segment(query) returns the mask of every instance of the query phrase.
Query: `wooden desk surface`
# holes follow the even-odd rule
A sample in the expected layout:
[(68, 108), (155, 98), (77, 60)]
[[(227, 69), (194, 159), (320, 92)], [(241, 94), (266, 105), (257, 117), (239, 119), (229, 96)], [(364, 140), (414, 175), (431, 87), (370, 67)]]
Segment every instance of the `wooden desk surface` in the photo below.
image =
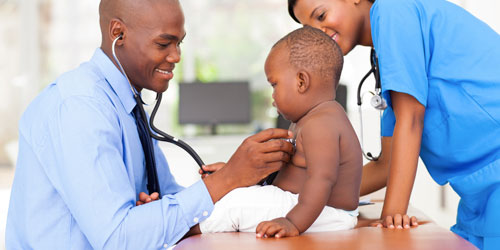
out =
[(368, 249), (372, 250), (383, 249), (434, 249), (439, 250), (444, 249), (465, 250), (477, 248), (467, 241), (447, 229), (441, 227), (432, 222), (424, 215), (420, 211), (410, 208), (410, 214), (416, 215), (420, 224), (417, 228), (395, 230), (397, 229), (390, 229), (369, 227), (369, 224), (374, 221), (380, 214), (382, 203), (378, 202), (374, 205), (364, 206), (360, 207), (360, 215), (358, 225), (355, 229), (332, 232), (316, 233), (308, 233), (295, 237), (291, 237), (278, 239), (272, 238), (256, 238), (254, 233), (212, 233), (192, 236), (182, 241), (174, 248), (175, 250), (212, 249), (222, 250), (229, 249), (233, 250), (262, 249), (281, 249), (285, 250), (306, 249)]

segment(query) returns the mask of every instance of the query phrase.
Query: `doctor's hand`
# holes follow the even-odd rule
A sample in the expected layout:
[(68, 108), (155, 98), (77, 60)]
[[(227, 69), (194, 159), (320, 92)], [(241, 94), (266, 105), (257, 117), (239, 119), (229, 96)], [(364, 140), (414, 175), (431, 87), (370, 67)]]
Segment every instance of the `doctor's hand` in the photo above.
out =
[[(294, 151), (292, 144), (282, 139), (289, 139), (294, 137), (290, 131), (282, 129), (267, 129), (245, 139), (226, 164), (215, 172), (203, 178), (203, 180), (209, 192), (214, 203), (230, 191), (236, 188), (254, 185), (272, 173), (277, 171), (285, 164), (289, 161)], [(213, 167), (216, 169), (219, 165)]]
[(224, 167), (226, 163), (222, 162), (219, 162), (215, 163), (207, 165), (203, 165), (202, 167), (204, 171), (209, 172), (207, 173), (203, 173), (203, 172), (200, 168), (199, 171), (198, 171), (202, 178), (204, 178), (210, 174), (208, 173), (212, 173), (217, 171), (223, 167)]
[(281, 218), (277, 218), (270, 221), (266, 221), (259, 223), (256, 229), (256, 237), (260, 238), (263, 237), (272, 237), (279, 238), (284, 237), (299, 236), (299, 230), (287, 219), (281, 216)]
[(139, 199), (140, 200), (136, 201), (136, 206), (142, 205), (148, 203), (152, 201), (160, 199), (159, 198), (159, 194), (156, 192), (155, 192), (150, 195), (146, 194), (145, 192), (141, 192), (139, 195)]
[(376, 227), (383, 227), (392, 229), (396, 228), (397, 229), (407, 229), (411, 227), (416, 227), (418, 226), (418, 222), (416, 217), (414, 216), (410, 217), (406, 215), (397, 214), (393, 216), (388, 216), (371, 224), (371, 226)]
[(237, 179), (238, 187), (254, 185), (272, 173), (278, 170), (291, 159), (291, 155), (295, 152), (292, 144), (282, 139), (294, 138), (292, 132), (282, 129), (267, 129), (245, 139), (223, 168), (218, 171), (227, 170), (232, 172), (233, 177)]

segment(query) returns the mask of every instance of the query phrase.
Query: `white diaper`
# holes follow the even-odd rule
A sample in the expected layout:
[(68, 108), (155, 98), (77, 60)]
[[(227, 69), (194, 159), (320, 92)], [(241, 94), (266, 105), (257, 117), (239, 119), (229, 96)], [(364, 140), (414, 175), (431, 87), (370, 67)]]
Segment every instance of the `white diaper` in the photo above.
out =
[[(213, 212), (208, 218), (200, 223), (200, 229), (202, 233), (219, 232), (232, 232), (236, 231), (245, 232), (255, 232), (258, 224), (263, 221), (268, 221), (280, 217), (285, 217), (288, 212), (298, 203), (298, 194), (294, 194), (271, 185), (265, 186), (254, 186), (236, 189), (230, 192), (219, 201), (215, 205)], [(326, 206), (321, 214), (306, 232), (317, 232), (332, 231), (352, 229), (357, 223), (357, 209), (353, 211), (347, 211)]]

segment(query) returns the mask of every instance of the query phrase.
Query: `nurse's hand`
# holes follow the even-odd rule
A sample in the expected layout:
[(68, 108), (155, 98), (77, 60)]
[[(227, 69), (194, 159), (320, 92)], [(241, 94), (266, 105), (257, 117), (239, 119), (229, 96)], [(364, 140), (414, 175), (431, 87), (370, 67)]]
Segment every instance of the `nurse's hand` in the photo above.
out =
[(392, 229), (396, 228), (397, 229), (407, 229), (411, 227), (416, 227), (418, 226), (418, 222), (416, 217), (414, 216), (410, 217), (406, 215), (397, 214), (393, 216), (386, 216), (386, 217), (371, 224), (371, 226), (376, 227), (383, 227)]
[(202, 167), (205, 172), (204, 174), (200, 168), (199, 171), (198, 171), (202, 178), (204, 178), (209, 175), (209, 174), (217, 171), (223, 167), (224, 167), (226, 163), (222, 162), (218, 162), (216, 163), (215, 163), (207, 165), (203, 165)]

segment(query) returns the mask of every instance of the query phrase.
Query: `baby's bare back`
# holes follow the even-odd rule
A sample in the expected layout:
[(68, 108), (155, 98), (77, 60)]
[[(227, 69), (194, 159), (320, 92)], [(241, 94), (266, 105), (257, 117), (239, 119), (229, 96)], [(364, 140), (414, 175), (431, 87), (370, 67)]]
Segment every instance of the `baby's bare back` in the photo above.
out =
[[(281, 169), (273, 184), (284, 190), (300, 194), (309, 175), (308, 171), (321, 171), (326, 167), (328, 172), (333, 171), (335, 174), (328, 200), (326, 205), (337, 208), (347, 210), (354, 210), (358, 205), (362, 166), (362, 156), (360, 144), (352, 126), (347, 117), (342, 107), (336, 101), (330, 101), (318, 105), (303, 117), (295, 124), (290, 127), (296, 137), (296, 151), (289, 164)], [(307, 195), (311, 195), (320, 197), (325, 194), (308, 193)], [(310, 164), (315, 164), (320, 166), (311, 167)]]

